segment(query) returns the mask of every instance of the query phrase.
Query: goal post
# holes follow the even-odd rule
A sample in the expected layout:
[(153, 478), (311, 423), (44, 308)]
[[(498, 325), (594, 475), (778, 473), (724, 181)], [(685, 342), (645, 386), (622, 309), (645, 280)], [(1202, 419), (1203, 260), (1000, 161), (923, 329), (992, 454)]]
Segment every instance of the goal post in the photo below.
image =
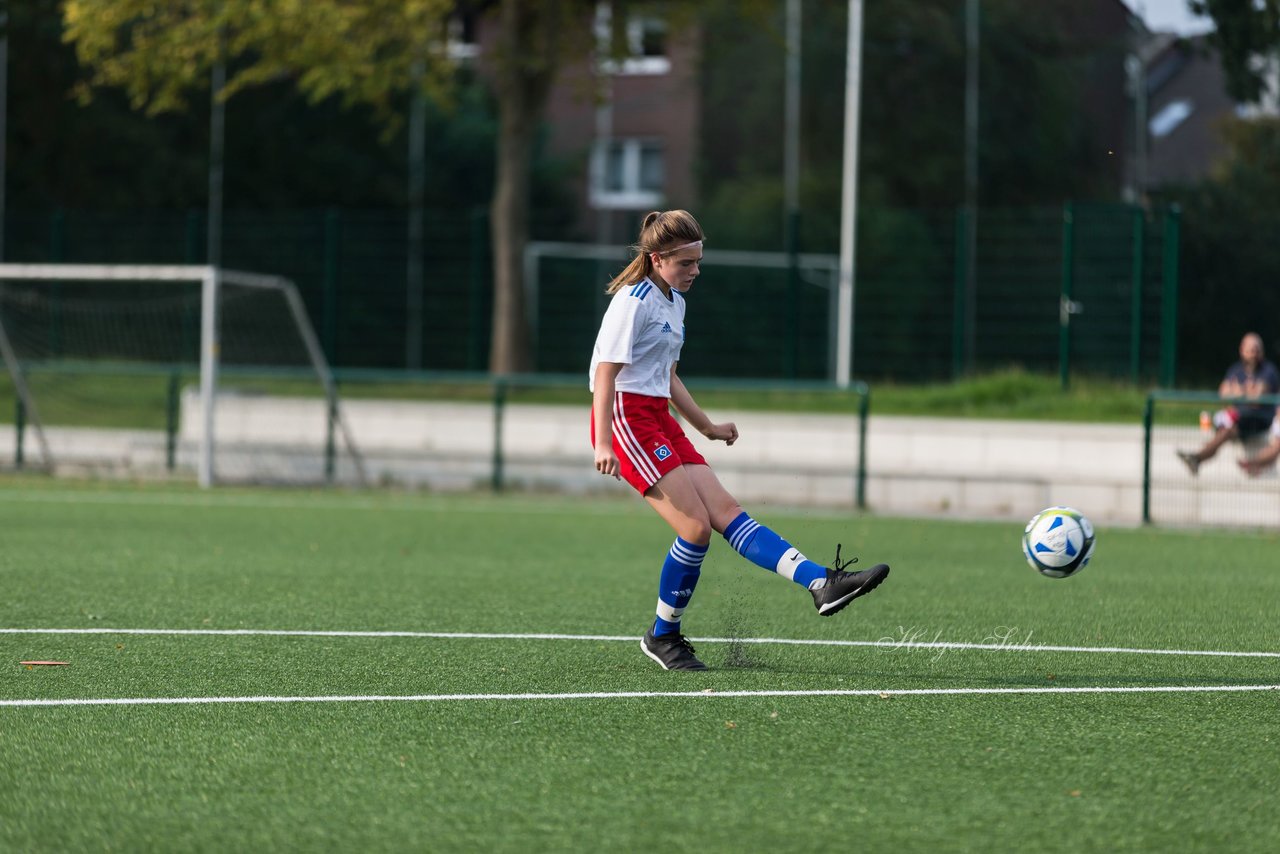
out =
[(32, 422), (41, 450), (41, 460), (44, 467), (51, 468), (52, 457), (35, 402), (31, 394), (19, 365), (16, 353), (5, 330), (2, 316), (0, 316), (0, 358), (4, 361), (15, 390), (15, 394), (27, 416)]
[[(191, 354), (181, 332), (168, 336), (150, 327), (184, 325), (192, 313), (199, 313), (198, 367), (199, 377), (196, 475), (200, 485), (207, 488), (217, 482), (219, 378), (225, 354), (223, 341), (227, 323), (246, 323), (250, 315), (270, 315), (277, 328), (256, 330), (257, 341), (239, 347), (238, 358), (247, 370), (302, 370), (315, 380), (322, 391), (327, 448), (340, 440), (359, 483), (367, 481), (364, 466), (340, 403), (336, 383), (295, 284), (285, 277), (199, 265), (31, 264), (0, 264), (0, 351), (14, 389), (40, 445), (43, 465), (53, 468), (55, 453), (47, 437), (47, 417), (42, 418), (41, 396), (27, 379), (32, 369), (55, 370), (58, 364), (109, 363), (150, 364), (160, 367), (190, 362)], [(229, 291), (274, 294), (274, 304), (251, 301), (228, 319)], [(146, 285), (145, 291), (98, 295), (100, 285), (128, 285)], [(69, 298), (58, 290), (74, 282), (80, 289)], [(181, 288), (175, 296), (153, 290), (167, 285)], [(288, 342), (289, 355), (284, 357), (281, 342)]]

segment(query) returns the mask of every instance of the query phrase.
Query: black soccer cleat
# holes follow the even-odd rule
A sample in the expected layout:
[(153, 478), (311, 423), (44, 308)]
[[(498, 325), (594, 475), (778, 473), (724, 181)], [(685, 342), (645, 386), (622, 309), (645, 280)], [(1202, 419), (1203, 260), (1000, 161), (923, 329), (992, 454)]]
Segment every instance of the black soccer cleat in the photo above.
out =
[(888, 575), (890, 568), (885, 564), (879, 564), (866, 570), (852, 573), (844, 571), (846, 567), (858, 561), (857, 557), (843, 563), (840, 558), (840, 547), (838, 543), (834, 567), (826, 570), (826, 584), (822, 588), (810, 591), (813, 596), (815, 605), (820, 616), (831, 616), (840, 611), (854, 599), (867, 593), (876, 588)]
[(701, 671), (709, 669), (695, 656), (693, 646), (684, 635), (677, 633), (660, 636), (655, 636), (651, 627), (643, 637), (641, 643), (642, 651), (666, 670), (682, 670)]

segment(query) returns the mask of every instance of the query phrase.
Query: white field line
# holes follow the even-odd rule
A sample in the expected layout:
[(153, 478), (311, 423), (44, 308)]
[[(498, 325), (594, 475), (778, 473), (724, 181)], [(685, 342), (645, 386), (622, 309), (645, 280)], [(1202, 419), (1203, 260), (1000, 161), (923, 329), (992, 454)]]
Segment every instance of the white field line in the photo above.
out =
[[(96, 627), (92, 628), (0, 628), (0, 635), (126, 635), (179, 636), (255, 636), (280, 637), (468, 639), (587, 641), (602, 642), (639, 642), (639, 636), (538, 633), (288, 630), (244, 629), (157, 629)], [(699, 643), (754, 644), (838, 647), (871, 647), (891, 650), (904, 649), (975, 650), (1037, 652), (1266, 658), (1280, 658), (1280, 652), (1259, 651), (1204, 650), (1074, 646), (1006, 643), (922, 642), (886, 638), (874, 641), (860, 640), (766, 638), (696, 638), (690, 638)]]
[(885, 699), (906, 696), (1053, 694), (1196, 693), (1229, 693), (1279, 691), (1280, 685), (1219, 685), (1215, 686), (1068, 687), (889, 689), (771, 690), (655, 692), (584, 692), (550, 693), (384, 695), (196, 697), (158, 698), (89, 698), (0, 700), (0, 707), (120, 705), (192, 705), (221, 704), (403, 702), (497, 701), (627, 699), (693, 699), (779, 697), (876, 697)]

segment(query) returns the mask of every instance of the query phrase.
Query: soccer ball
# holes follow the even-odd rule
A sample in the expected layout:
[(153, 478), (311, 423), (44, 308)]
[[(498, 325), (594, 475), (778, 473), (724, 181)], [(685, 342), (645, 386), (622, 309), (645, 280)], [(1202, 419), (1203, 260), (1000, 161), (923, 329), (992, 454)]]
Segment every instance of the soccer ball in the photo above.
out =
[(1092, 523), (1080, 512), (1070, 507), (1056, 506), (1037, 513), (1026, 526), (1022, 540), (1024, 554), (1029, 564), (1043, 575), (1053, 578), (1065, 578), (1073, 575), (1088, 565), (1096, 544), (1096, 536)]

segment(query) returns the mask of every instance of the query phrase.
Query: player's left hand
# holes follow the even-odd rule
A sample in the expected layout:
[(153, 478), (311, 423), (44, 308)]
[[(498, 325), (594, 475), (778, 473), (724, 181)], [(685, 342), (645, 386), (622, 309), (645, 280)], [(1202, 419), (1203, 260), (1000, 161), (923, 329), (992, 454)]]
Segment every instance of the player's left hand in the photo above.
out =
[(720, 424), (712, 424), (705, 434), (708, 439), (725, 441), (726, 445), (733, 445), (739, 435), (736, 425), (732, 421)]

